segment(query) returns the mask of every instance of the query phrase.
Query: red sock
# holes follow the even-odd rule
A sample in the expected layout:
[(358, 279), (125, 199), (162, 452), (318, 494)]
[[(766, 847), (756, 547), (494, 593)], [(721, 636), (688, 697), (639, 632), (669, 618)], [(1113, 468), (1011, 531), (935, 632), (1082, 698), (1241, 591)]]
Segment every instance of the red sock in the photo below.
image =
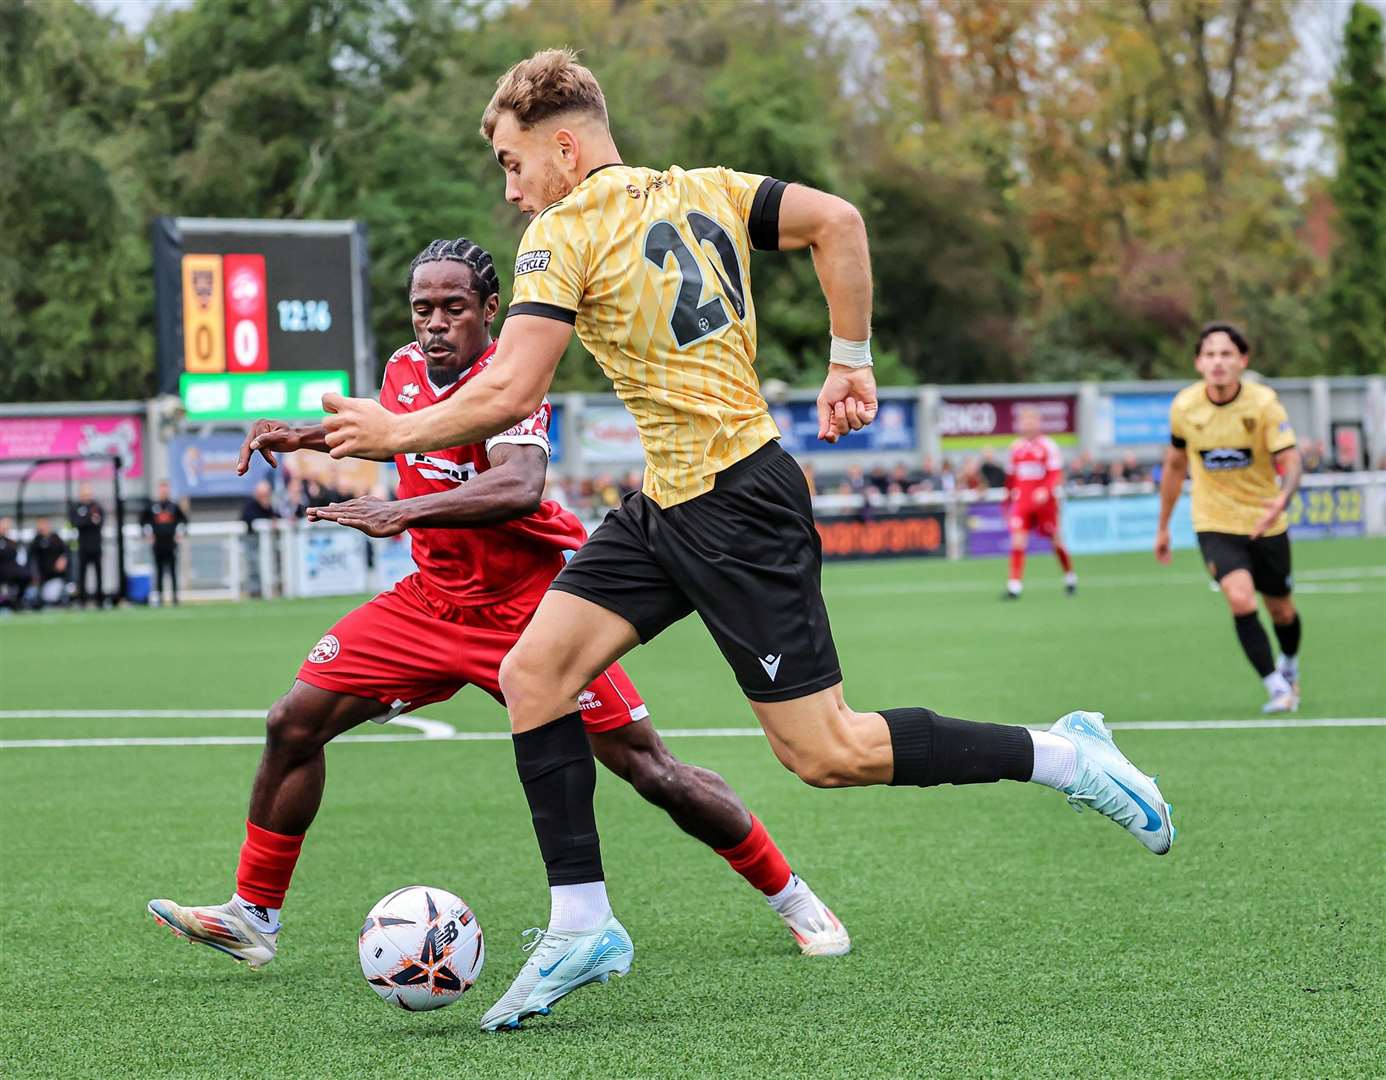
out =
[(237, 871), (237, 893), (245, 901), (268, 908), (281, 908), (304, 840), (304, 835), (291, 836), (270, 831), (257, 826), (246, 820), (246, 839), (242, 846)]
[(718, 849), (717, 853), (727, 860), (731, 867), (752, 885), (766, 895), (771, 896), (783, 890), (788, 885), (792, 875), (789, 864), (759, 820), (752, 815), (750, 832), (746, 838), (732, 848)]
[(1018, 581), (1022, 580), (1026, 553), (1024, 549), (1012, 549), (1010, 554), (1009, 575), (1011, 580)]
[(1065, 547), (1055, 541), (1054, 546), (1054, 550), (1063, 571), (1066, 573), (1072, 572), (1072, 561)]

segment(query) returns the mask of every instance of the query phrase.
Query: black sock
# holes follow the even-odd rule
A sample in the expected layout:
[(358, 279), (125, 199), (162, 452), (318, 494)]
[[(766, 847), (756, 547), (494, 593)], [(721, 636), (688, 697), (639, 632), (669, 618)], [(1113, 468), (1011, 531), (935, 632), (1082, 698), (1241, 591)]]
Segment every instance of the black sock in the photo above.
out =
[(942, 716), (923, 708), (881, 710), (890, 732), (894, 761), (892, 785), (932, 786), (946, 784), (988, 783), (1006, 779), (1028, 782), (1033, 772), (1033, 741), (1026, 728), (968, 721)]
[(1252, 612), (1234, 617), (1237, 635), (1249, 661), (1263, 679), (1275, 670), (1270, 642), (1256, 613)]
[(531, 731), (513, 735), (517, 769), (530, 806), (534, 827), (551, 887), (604, 880), (593, 802), (596, 779), (595, 763), (580, 713), (574, 712)]
[(1301, 621), (1297, 612), (1291, 623), (1283, 624), (1273, 623), (1273, 628), (1282, 653), (1286, 657), (1293, 657), (1297, 656), (1301, 638)]

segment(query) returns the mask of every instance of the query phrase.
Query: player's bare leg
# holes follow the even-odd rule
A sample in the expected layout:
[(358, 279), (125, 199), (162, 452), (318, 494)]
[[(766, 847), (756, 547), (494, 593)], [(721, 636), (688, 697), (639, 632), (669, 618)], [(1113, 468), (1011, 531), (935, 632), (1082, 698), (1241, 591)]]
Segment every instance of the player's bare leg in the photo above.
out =
[(252, 787), (250, 806), (237, 874), (237, 891), (227, 903), (189, 908), (164, 898), (150, 901), (147, 908), (155, 919), (183, 938), (210, 946), (259, 968), (273, 959), (277, 948), (279, 913), (306, 832), (320, 806), (325, 778), (324, 746), (338, 735), (370, 719), (379, 718), (385, 710), (379, 701), (326, 691), (296, 679), (292, 689), (272, 706), (267, 716), (265, 748)]
[[(1266, 688), (1268, 699), (1262, 711), (1270, 713), (1291, 712), (1298, 708), (1298, 698), (1292, 681), (1277, 667), (1270, 642), (1258, 615), (1257, 594), (1251, 573), (1244, 569), (1236, 569), (1225, 574), (1218, 583), (1233, 616), (1236, 633), (1245, 654)], [(1298, 633), (1287, 628), (1287, 637), (1294, 635), (1292, 644), (1297, 654)], [(1275, 609), (1269, 607), (1272, 598), (1267, 598), (1268, 607), (1275, 621)], [(1292, 600), (1287, 611), (1293, 613)], [(1286, 615), (1286, 609), (1282, 606), (1280, 612)], [(1289, 596), (1279, 599), (1289, 601)]]
[(846, 703), (840, 684), (787, 702), (750, 702), (779, 760), (808, 784), (819, 787), (845, 787), (883, 784), (917, 786), (986, 783), (1008, 780), (1037, 783), (1063, 791), (1074, 805), (1088, 805), (1118, 823), (1156, 854), (1167, 853), (1175, 836), (1168, 808), (1153, 779), (1138, 771), (1117, 748), (1098, 713), (1070, 712), (1046, 731), (954, 719), (917, 707), (869, 713), (855, 711)]
[(1277, 661), (1277, 670), (1290, 685), (1297, 705), (1301, 694), (1298, 658), (1302, 629), (1300, 617), (1291, 594), (1278, 597), (1263, 596), (1263, 601), (1270, 616), (1281, 654)]
[(608, 732), (588, 734), (597, 759), (614, 774), (630, 783), (643, 798), (664, 810), (682, 830), (716, 850), (750, 884), (763, 893), (772, 909), (784, 920), (805, 955), (841, 955), (850, 951), (850, 936), (835, 915), (791, 869), (789, 864), (766, 830), (718, 773), (683, 762), (671, 753), (649, 721), (639, 721)]

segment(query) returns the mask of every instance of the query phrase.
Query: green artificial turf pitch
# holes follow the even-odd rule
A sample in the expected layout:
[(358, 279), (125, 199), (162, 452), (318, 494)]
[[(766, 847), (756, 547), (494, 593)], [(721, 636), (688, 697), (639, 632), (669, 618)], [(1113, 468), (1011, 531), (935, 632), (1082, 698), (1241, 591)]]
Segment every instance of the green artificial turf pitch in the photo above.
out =
[[(519, 931), (546, 918), (544, 878), (507, 741), (416, 741), (331, 747), (327, 793), (288, 897), (280, 958), (259, 974), (171, 937), (144, 913), (148, 897), (217, 903), (230, 894), (255, 746), (1, 748), (0, 1075), (117, 1077), (432, 1076), (1383, 1075), (1386, 728), (1357, 726), (1258, 730), (1125, 730), (1117, 738), (1138, 766), (1159, 774), (1180, 832), (1172, 854), (1158, 859), (1096, 814), (1076, 815), (1056, 793), (1028, 786), (829, 792), (810, 790), (778, 766), (761, 737), (673, 737), (675, 753), (724, 773), (854, 935), (847, 959), (803, 959), (762, 900), (717, 859), (607, 775), (598, 786), (610, 895), (637, 946), (632, 976), (575, 995), (516, 1035), (482, 1036), (476, 1022), (521, 965)], [(1043, 725), (1073, 707), (1100, 709), (1114, 722), (1255, 719), (1264, 695), (1237, 647), (1229, 615), (1188, 551), (1166, 570), (1145, 555), (1082, 559), (1080, 596), (1066, 600), (1051, 561), (1036, 558), (1020, 604), (999, 603), (1004, 563), (895, 562), (830, 566), (825, 582), (851, 701), (860, 708), (922, 704), (965, 717)], [(0, 621), (0, 739), (257, 735), (258, 719), (139, 715), (152, 710), (262, 709), (287, 686), (299, 661), (347, 602), (322, 600), (16, 617)], [(1386, 542), (1327, 540), (1294, 549), (1305, 625), (1303, 719), (1386, 717)], [(422, 1016), (386, 1008), (361, 980), (354, 943), (365, 911), (388, 890), (419, 881), (465, 896), (485, 929), (489, 956), (479, 984), (458, 1005)], [(628, 662), (661, 728), (750, 727), (754, 721), (700, 624), (688, 619)], [(504, 714), (470, 690), (426, 714), (465, 731), (504, 732)], [(19, 717), (20, 710), (132, 710), (128, 718)]]

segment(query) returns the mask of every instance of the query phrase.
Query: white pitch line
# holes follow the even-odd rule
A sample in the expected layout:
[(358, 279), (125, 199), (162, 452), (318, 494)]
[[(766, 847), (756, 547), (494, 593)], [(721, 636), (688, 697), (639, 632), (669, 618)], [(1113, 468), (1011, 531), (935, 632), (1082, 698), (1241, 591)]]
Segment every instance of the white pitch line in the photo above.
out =
[[(1107, 725), (1116, 730), (1166, 731), (1299, 729), (1316, 728), (1365, 728), (1386, 727), (1386, 717), (1324, 718), (1267, 717), (1258, 719), (1210, 721), (1149, 721), (1115, 722)], [(203, 737), (137, 737), (0, 740), (0, 749), (225, 746), (254, 746), (264, 743), (261, 736), (207, 736)], [(512, 738), (507, 731), (464, 732), (453, 731), (445, 735), (343, 735), (333, 743), (462, 742), (508, 742)], [(731, 728), (662, 729), (661, 734), (667, 738), (729, 737), (761, 737), (761, 728)]]

